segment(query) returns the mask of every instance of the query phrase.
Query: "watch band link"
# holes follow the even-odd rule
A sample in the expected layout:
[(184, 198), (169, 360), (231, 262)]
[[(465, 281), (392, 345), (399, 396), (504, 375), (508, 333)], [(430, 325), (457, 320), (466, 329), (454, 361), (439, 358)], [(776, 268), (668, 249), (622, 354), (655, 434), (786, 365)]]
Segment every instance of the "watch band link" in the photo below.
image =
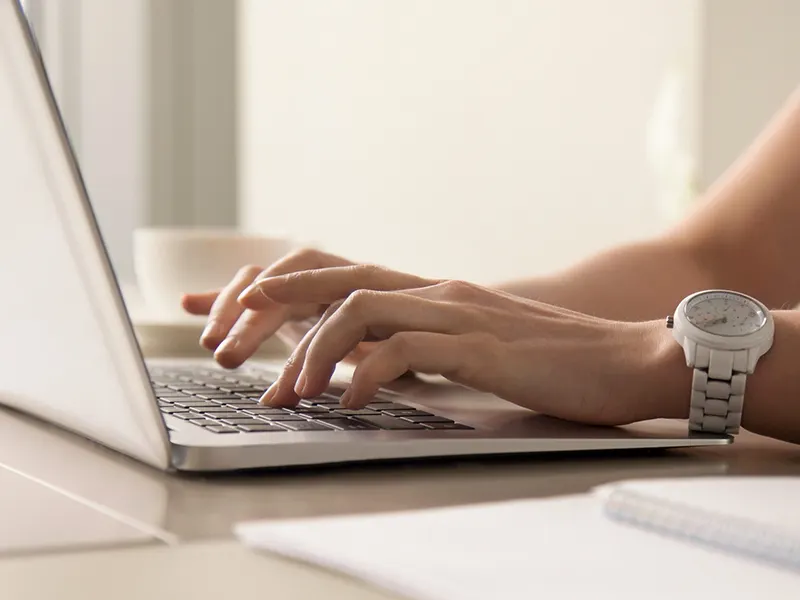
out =
[(693, 431), (734, 434), (739, 432), (741, 422), (748, 361), (748, 350), (722, 351), (698, 346), (694, 365), (689, 422), (689, 429)]

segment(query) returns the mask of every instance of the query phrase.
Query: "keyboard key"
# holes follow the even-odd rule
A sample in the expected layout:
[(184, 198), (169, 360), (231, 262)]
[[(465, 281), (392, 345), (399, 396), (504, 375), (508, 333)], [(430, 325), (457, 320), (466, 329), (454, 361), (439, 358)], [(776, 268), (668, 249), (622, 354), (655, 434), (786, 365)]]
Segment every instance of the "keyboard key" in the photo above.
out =
[(308, 407), (302, 406), (294, 409), (294, 413), (301, 414), (307, 414), (315, 416), (319, 414), (325, 414), (330, 413), (329, 409), (325, 408), (321, 406), (315, 407)]
[(344, 430), (348, 431), (353, 430), (373, 430), (377, 428), (375, 426), (352, 419), (344, 418), (327, 419), (323, 421), (326, 424), (340, 430)]
[(321, 423), (316, 423), (312, 421), (302, 420), (298, 421), (284, 422), (283, 420), (279, 422), (281, 425), (296, 431), (332, 431), (331, 428)]
[(166, 407), (160, 407), (160, 411), (163, 413), (168, 414), (172, 414), (181, 412), (185, 412), (185, 409), (184, 409), (180, 407), (168, 406), (164, 406)]
[(172, 413), (172, 416), (185, 420), (197, 418), (198, 414), (197, 413), (187, 412), (174, 412), (176, 413)]
[(429, 428), (439, 430), (471, 430), (475, 428), (460, 423), (452, 422), (448, 423), (440, 422), (430, 422), (424, 424)]
[(267, 407), (258, 405), (255, 405), (248, 408), (243, 409), (243, 412), (250, 414), (257, 415), (289, 415), (293, 413), (291, 413), (284, 409), (280, 408)]
[(347, 417), (346, 415), (340, 414), (334, 411), (330, 411), (326, 413), (317, 413), (308, 416), (315, 418), (313, 419), (318, 420), (325, 420), (325, 421), (333, 419), (346, 419)]
[(176, 406), (181, 406), (185, 408), (213, 408), (219, 405), (212, 402), (207, 402), (204, 400), (179, 400), (173, 403), (175, 407)]
[[(407, 411), (398, 411), (403, 413), (396, 416), (407, 417), (409, 418), (414, 417), (427, 417), (438, 416), (431, 413), (419, 410), (411, 410)], [(390, 414), (393, 411), (383, 411)]]
[(240, 386), (256, 386), (261, 385), (261, 380), (243, 375), (238, 375), (236, 376), (228, 376), (223, 378), (226, 383), (228, 384)]
[(287, 414), (259, 414), (258, 416), (271, 422), (273, 421), (278, 422), (305, 421), (307, 420), (299, 415)]
[(211, 426), (205, 427), (205, 430), (210, 431), (216, 433), (239, 433), (238, 429), (234, 427), (220, 425), (218, 426)]
[(199, 412), (208, 413), (232, 413), (238, 411), (227, 406), (213, 404), (209, 406), (197, 407), (191, 407)]
[(236, 394), (237, 397), (242, 398), (250, 398), (256, 400), (260, 398), (266, 390), (261, 391), (241, 392)]
[(196, 397), (204, 399), (225, 400), (239, 400), (241, 397), (222, 392), (206, 391), (199, 393), (195, 394)]
[(264, 421), (253, 418), (249, 418), (245, 416), (239, 416), (234, 418), (225, 418), (221, 419), (224, 423), (232, 425), (258, 425), (265, 424)]
[(232, 385), (224, 385), (219, 387), (220, 390), (225, 392), (232, 393), (250, 393), (257, 392), (262, 394), (266, 390), (252, 386)]
[(284, 432), (288, 430), (285, 428), (264, 423), (259, 424), (245, 425), (238, 426), (242, 431), (249, 432)]
[(403, 417), (412, 416), (416, 414), (419, 416), (425, 416), (431, 413), (425, 413), (421, 411), (417, 411), (409, 408), (404, 410), (386, 410), (382, 411), (381, 410), (382, 414), (395, 417)]
[(226, 402), (225, 404), (226, 406), (238, 409), (248, 409), (257, 407), (256, 403), (252, 401), (248, 402)]
[(365, 416), (372, 415), (376, 416), (381, 414), (374, 410), (368, 409), (338, 409), (334, 412), (341, 415), (352, 416)]
[(191, 395), (180, 392), (175, 391), (171, 391), (167, 393), (159, 393), (155, 395), (160, 399), (175, 399), (186, 398), (191, 397)]
[(190, 385), (181, 385), (177, 386), (169, 386), (173, 389), (178, 389), (179, 391), (193, 393), (191, 394), (197, 393), (201, 393), (205, 391), (209, 391), (209, 389), (204, 386)]
[(245, 419), (249, 418), (248, 415), (244, 415), (241, 413), (230, 410), (227, 412), (210, 412), (201, 409), (196, 413), (214, 419)]
[(197, 376), (192, 379), (192, 384), (203, 385), (209, 387), (217, 387), (220, 385), (224, 385), (224, 380), (222, 380), (218, 377), (212, 376)]
[(381, 429), (392, 430), (400, 430), (427, 429), (423, 425), (414, 423), (401, 419), (385, 415), (380, 415), (376, 416), (358, 416), (357, 420), (374, 425)]
[(219, 425), (216, 421), (210, 419), (202, 418), (198, 418), (194, 419), (190, 419), (189, 422), (195, 425), (201, 426), (212, 425)]
[(422, 423), (452, 423), (452, 420), (446, 418), (433, 415), (423, 415), (419, 416), (415, 415), (411, 415), (409, 416), (405, 415), (400, 418), (413, 422)]
[(315, 398), (309, 401), (314, 405), (323, 406), (340, 406), (340, 400), (335, 398)]
[(393, 402), (374, 402), (367, 405), (367, 408), (380, 411), (394, 410), (397, 411), (412, 411), (417, 410), (406, 405), (400, 404)]

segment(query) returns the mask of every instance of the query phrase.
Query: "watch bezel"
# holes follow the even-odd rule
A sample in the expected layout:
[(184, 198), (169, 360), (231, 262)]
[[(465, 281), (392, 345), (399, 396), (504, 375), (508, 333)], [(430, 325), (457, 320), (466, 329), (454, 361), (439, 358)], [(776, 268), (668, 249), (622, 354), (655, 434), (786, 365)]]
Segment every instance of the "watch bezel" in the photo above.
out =
[(736, 298), (737, 301), (746, 302), (751, 304), (758, 308), (761, 313), (764, 317), (764, 320), (756, 331), (752, 331), (744, 334), (732, 334), (705, 332), (712, 335), (724, 337), (740, 338), (755, 334), (767, 326), (769, 312), (763, 304), (754, 298), (742, 293), (728, 290), (710, 290), (696, 293), (688, 296), (682, 304), (683, 314), (687, 321), (694, 327), (700, 331), (705, 331), (691, 321), (688, 313), (691, 307), (699, 301), (701, 302), (706, 297), (723, 297), (727, 296)]
[[(721, 289), (712, 289), (696, 292), (686, 297), (678, 306), (673, 316), (673, 335), (680, 344), (685, 337), (700, 345), (721, 350), (743, 350), (766, 345), (771, 346), (774, 330), (774, 324), (771, 313), (763, 303), (744, 293)], [(735, 336), (711, 333), (703, 330), (691, 323), (686, 315), (686, 306), (699, 296), (712, 294), (715, 293), (725, 293), (735, 295), (751, 301), (761, 309), (765, 316), (765, 322), (759, 330), (747, 334)]]

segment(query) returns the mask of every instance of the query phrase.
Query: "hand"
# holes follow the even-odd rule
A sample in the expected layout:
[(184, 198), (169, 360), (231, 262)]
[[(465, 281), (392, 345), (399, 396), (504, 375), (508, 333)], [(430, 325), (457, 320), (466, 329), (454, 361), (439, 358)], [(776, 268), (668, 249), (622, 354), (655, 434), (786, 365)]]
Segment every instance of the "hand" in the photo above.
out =
[(364, 340), (377, 341), (376, 349), (358, 364), (341, 402), (352, 409), (365, 406), (379, 388), (408, 370), (442, 375), (452, 381), (496, 395), (520, 405), (555, 417), (596, 424), (622, 424), (661, 415), (636, 384), (648, 376), (649, 357), (662, 343), (650, 324), (617, 322), (589, 316), (458, 281), (432, 281), (371, 266), (330, 267), (259, 279), (243, 291), (238, 302), (255, 312), (274, 306), (328, 306), (322, 317), (298, 345), (276, 383), (263, 395), (262, 402), (277, 406), (294, 406), (300, 398), (317, 396), (326, 389), (337, 363)]
[[(304, 249), (292, 253), (265, 269), (259, 266), (246, 266), (241, 268), (229, 284), (222, 289), (208, 292), (186, 294), (182, 300), (183, 309), (194, 315), (208, 315), (208, 322), (201, 336), (200, 342), (203, 347), (214, 352), (215, 359), (226, 368), (238, 367), (256, 352), (259, 346), (268, 338), (276, 334), (294, 348), (329, 306), (326, 302), (306, 301), (283, 303), (272, 302), (263, 297), (256, 310), (248, 309), (237, 301), (238, 296), (249, 286), (260, 279), (328, 268), (361, 268), (346, 259), (310, 249)], [(373, 346), (367, 342), (357, 345), (346, 359), (355, 363), (370, 353)], [(407, 275), (402, 282), (405, 287), (424, 285), (433, 282)]]

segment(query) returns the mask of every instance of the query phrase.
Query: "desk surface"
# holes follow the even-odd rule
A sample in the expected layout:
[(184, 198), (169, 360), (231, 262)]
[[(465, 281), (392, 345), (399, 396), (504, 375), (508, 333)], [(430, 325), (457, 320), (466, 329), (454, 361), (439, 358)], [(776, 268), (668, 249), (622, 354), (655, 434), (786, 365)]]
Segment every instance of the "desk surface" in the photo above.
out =
[(365, 586), (352, 579), (281, 558), (255, 553), (232, 542), (189, 544), (176, 547), (128, 548), (123, 549), (7, 559), (0, 562), (0, 595), (5, 600), (88, 600), (113, 598), (117, 600), (150, 600), (191, 598), (195, 600), (259, 597), (297, 600), (398, 600), (396, 596)]
[[(113, 588), (118, 598), (167, 597), (166, 593), (150, 595), (152, 582), (159, 582), (161, 590), (178, 590), (167, 566), (173, 563), (190, 575), (192, 597), (202, 598), (232, 590), (224, 580), (215, 582), (201, 565), (208, 561), (241, 574), (235, 590), (269, 589), (286, 598), (321, 597), (364, 598), (384, 597), (344, 579), (272, 557), (257, 556), (230, 542), (233, 523), (246, 520), (377, 512), (537, 497), (583, 492), (598, 484), (625, 478), (717, 475), (800, 475), (800, 448), (744, 433), (733, 445), (668, 451), (570, 456), (458, 459), (434, 462), (330, 467), (216, 476), (178, 476), (164, 474), (50, 425), (7, 410), (0, 410), (0, 484), (9, 505), (0, 513), (0, 580), (13, 592), (3, 598), (53, 598), (88, 597), (87, 584), (102, 598)], [(123, 573), (138, 573), (137, 585), (112, 588), (97, 574), (119, 573), (120, 580), (130, 578)], [(83, 550), (67, 555), (64, 549)], [(653, 424), (670, 428), (676, 423)], [(100, 546), (104, 551), (85, 552)]]
[[(80, 517), (64, 521), (60, 531), (44, 526), (32, 527), (26, 546), (42, 549), (63, 545), (74, 529), (75, 544), (129, 542), (131, 527), (157, 542), (221, 540), (230, 537), (233, 524), (245, 520), (377, 512), (536, 497), (583, 492), (598, 484), (625, 478), (738, 474), (800, 474), (800, 447), (743, 433), (733, 445), (725, 446), (623, 454), (568, 455), (537, 457), (455, 459), (445, 461), (345, 466), (207, 476), (167, 475), (57, 428), (16, 413), (0, 410), (0, 467), (13, 472), (15, 510), (0, 511), (0, 531), (8, 531), (13, 522), (42, 523), (44, 506), (39, 488), (29, 481), (43, 482), (72, 502), (82, 503), (111, 517), (96, 525), (97, 537), (87, 536)], [(17, 549), (7, 536), (0, 536), (0, 551), (12, 552)], [(66, 502), (51, 492), (51, 502)]]
[[(733, 446), (672, 451), (660, 455), (606, 456), (535, 459), (453, 461), (425, 465), (352, 467), (199, 479), (162, 475), (108, 451), (26, 419), (2, 413), (0, 423), (1, 463), (16, 463), (19, 473), (7, 481), (19, 502), (16, 509), (0, 512), (0, 530), (7, 531), (12, 521), (35, 523), (46, 507), (28, 500), (43, 494), (26, 480), (29, 475), (43, 478), (75, 500), (102, 510), (104, 519), (98, 524), (96, 517), (79, 516), (57, 528), (53, 519), (47, 528), (31, 527), (25, 550), (38, 545), (38, 553), (8, 557), (0, 561), (0, 589), (2, 598), (32, 600), (114, 598), (121, 600), (190, 597), (199, 600), (267, 592), (270, 596), (295, 600), (317, 599), (390, 600), (392, 596), (343, 576), (274, 556), (255, 553), (230, 540), (230, 526), (238, 520), (387, 510), (468, 503), (579, 492), (605, 481), (629, 477), (731, 474), (800, 474), (800, 453), (796, 447), (744, 434)], [(60, 551), (72, 534), (75, 546), (111, 544), (123, 547), (68, 553)], [(145, 546), (141, 536), (131, 539), (131, 526), (140, 528), (151, 537)], [(88, 523), (95, 523), (90, 536), (83, 528)], [(53, 494), (54, 503), (65, 502)], [(31, 446), (40, 450), (30, 455)]]

